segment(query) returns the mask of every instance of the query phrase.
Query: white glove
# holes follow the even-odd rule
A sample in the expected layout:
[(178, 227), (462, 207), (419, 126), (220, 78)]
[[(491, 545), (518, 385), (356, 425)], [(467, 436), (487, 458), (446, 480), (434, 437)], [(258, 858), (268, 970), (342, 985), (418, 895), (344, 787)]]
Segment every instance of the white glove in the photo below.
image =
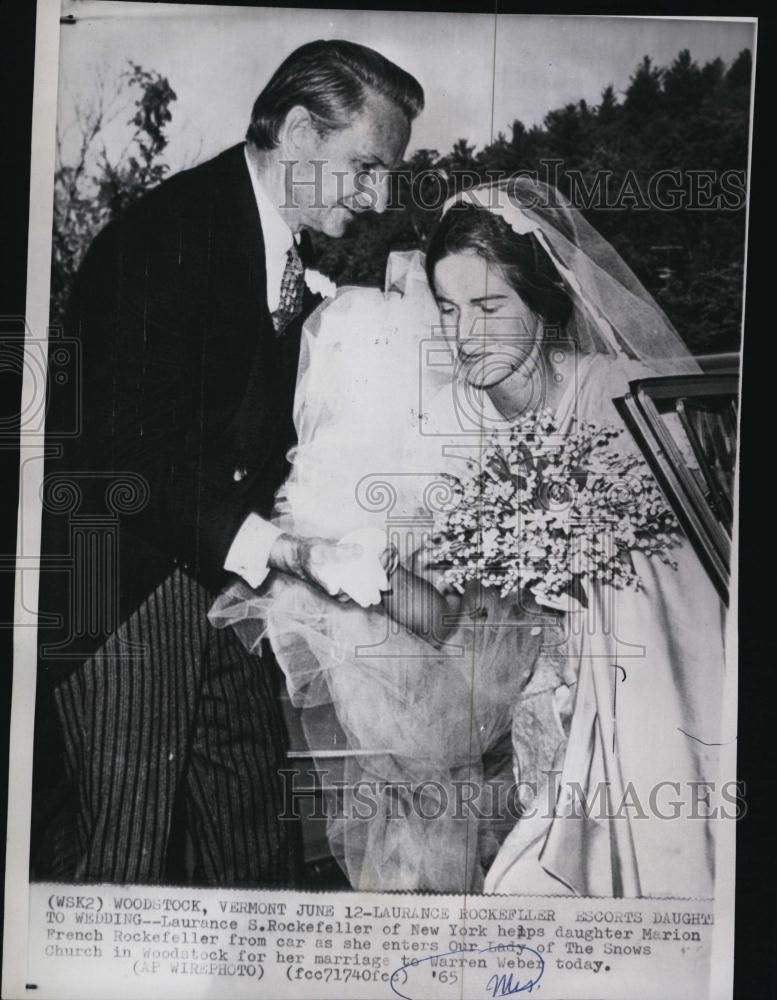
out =
[(354, 531), (339, 540), (338, 545), (349, 546), (356, 546), (360, 552), (352, 557), (333, 562), (319, 569), (319, 577), (332, 597), (342, 592), (364, 608), (380, 604), (382, 591), (388, 591), (390, 587), (387, 574), (381, 563), (380, 557), (386, 546), (385, 534), (377, 529), (367, 528)]
[[(388, 576), (380, 560), (381, 555), (386, 547), (386, 534), (376, 528), (361, 528), (356, 531), (352, 531), (339, 541), (338, 545), (355, 546), (360, 554), (332, 564), (331, 571), (339, 591), (345, 594), (363, 608), (368, 608), (381, 602), (381, 591), (390, 590)], [(328, 581), (330, 567), (326, 567)]]

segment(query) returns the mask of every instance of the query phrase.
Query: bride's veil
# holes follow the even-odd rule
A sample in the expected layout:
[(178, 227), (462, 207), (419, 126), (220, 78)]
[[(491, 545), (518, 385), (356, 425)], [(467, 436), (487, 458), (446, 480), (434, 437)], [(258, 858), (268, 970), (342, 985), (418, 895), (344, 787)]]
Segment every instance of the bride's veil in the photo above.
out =
[(580, 212), (552, 186), (524, 176), (517, 176), (500, 182), (473, 188), (455, 195), (445, 203), (443, 214), (456, 204), (471, 204), (503, 217), (517, 234), (532, 233), (549, 256), (572, 298), (574, 309), (571, 331), (581, 353), (620, 356), (641, 362), (658, 374), (695, 373), (701, 371), (688, 348), (654, 299), (608, 241), (585, 220)]

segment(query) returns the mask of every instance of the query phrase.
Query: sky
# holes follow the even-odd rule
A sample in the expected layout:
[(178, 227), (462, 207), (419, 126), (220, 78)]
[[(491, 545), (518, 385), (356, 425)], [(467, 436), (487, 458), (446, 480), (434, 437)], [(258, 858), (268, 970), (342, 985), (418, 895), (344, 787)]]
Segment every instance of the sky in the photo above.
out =
[[(501, 131), (508, 134), (514, 118), (527, 125), (540, 124), (548, 111), (581, 98), (596, 104), (607, 84), (623, 93), (638, 62), (648, 53), (657, 65), (667, 65), (686, 47), (699, 64), (720, 56), (728, 65), (744, 47), (755, 48), (753, 21), (480, 14), (227, 7), (63, 0), (62, 13), (74, 15), (76, 23), (61, 28), (59, 117), (67, 151), (77, 139), (72, 124), (75, 106), (87, 107), (98, 92), (98, 79), (109, 96), (129, 59), (166, 76), (176, 94), (166, 157), (173, 171), (206, 158), (243, 138), (253, 100), (282, 58), (300, 44), (318, 38), (344, 38), (372, 46), (416, 76), (425, 88), (427, 106), (415, 125), (408, 151), (428, 147), (445, 153), (460, 136), (480, 148)], [(117, 137), (127, 118), (121, 113), (114, 126)]]

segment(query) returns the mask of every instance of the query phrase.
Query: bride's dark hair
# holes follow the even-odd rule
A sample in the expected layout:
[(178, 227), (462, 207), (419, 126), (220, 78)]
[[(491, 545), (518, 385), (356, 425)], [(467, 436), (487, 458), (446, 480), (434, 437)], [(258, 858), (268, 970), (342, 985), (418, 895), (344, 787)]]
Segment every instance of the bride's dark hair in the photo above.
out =
[(500, 268), (506, 280), (531, 310), (547, 324), (564, 326), (572, 313), (572, 301), (551, 261), (532, 233), (516, 234), (503, 218), (485, 209), (465, 203), (452, 206), (443, 217), (431, 238), (426, 252), (426, 270), (430, 287), (435, 291), (434, 274), (436, 266), (443, 258), (456, 253), (474, 253)]

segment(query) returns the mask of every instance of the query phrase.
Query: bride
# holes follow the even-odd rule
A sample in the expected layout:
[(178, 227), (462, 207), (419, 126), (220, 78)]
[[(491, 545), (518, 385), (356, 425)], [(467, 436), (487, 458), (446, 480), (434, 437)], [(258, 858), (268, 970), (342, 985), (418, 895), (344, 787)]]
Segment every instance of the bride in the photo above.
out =
[[(694, 362), (660, 310), (614, 250), (552, 189), (521, 179), (471, 190), (449, 202), (426, 255), (391, 255), (385, 290), (344, 289), (312, 317), (306, 331), (295, 405), (298, 441), (289, 478), (277, 497), (275, 518), (282, 528), (298, 535), (343, 538), (382, 555), (391, 586), (356, 603), (340, 601), (280, 573), (255, 592), (236, 582), (220, 596), (210, 615), (216, 624), (233, 626), (250, 649), (265, 635), (271, 642), (318, 766), (342, 793), (327, 823), (331, 849), (355, 889), (639, 895), (709, 895), (712, 888), (712, 825), (698, 815), (671, 819), (655, 802), (656, 787), (715, 779), (723, 664), (723, 607), (687, 543), (673, 551), (677, 570), (634, 552), (641, 592), (592, 587), (585, 612), (541, 607), (531, 594), (501, 600), (495, 590), (475, 586), (453, 593), (428, 555), (432, 514), (446, 498), (444, 474), (463, 475), (489, 436), (529, 410), (550, 408), (562, 434), (578, 420), (617, 424), (613, 402), (636, 377), (696, 370)], [(617, 811), (628, 789), (632, 809)]]

